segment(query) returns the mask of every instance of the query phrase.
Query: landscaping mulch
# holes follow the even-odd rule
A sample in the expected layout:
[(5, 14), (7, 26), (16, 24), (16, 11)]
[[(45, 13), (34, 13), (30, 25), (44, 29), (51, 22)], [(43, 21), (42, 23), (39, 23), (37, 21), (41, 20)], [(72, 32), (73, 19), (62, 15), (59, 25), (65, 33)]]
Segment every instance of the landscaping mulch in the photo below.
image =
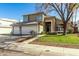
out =
[(47, 42), (42, 42), (38, 40), (35, 40), (35, 41), (28, 43), (31, 44), (44, 45), (50, 46), (61, 47), (70, 48), (74, 48), (79, 49), (79, 45), (75, 44), (71, 44), (59, 43)]

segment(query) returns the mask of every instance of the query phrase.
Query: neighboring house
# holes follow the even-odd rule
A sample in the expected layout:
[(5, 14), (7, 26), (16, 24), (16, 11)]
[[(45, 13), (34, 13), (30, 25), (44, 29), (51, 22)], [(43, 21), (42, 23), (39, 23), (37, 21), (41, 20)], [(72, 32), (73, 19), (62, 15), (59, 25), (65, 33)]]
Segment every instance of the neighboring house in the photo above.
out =
[[(38, 13), (29, 14), (27, 15), (23, 15), (23, 22), (20, 22), (19, 24), (19, 22), (15, 24), (11, 25), (13, 26), (13, 34), (30, 34), (31, 31), (33, 31), (38, 34), (43, 33), (41, 32), (55, 33), (59, 32), (63, 32), (63, 22), (55, 17), (51, 16), (47, 16), (46, 14), (42, 12), (38, 12)], [(67, 29), (71, 29), (71, 21), (69, 21), (67, 25), (68, 26)]]
[(12, 28), (13, 27), (9, 26), (17, 21), (13, 19), (4, 18), (0, 18), (0, 34), (10, 34), (12, 30)]

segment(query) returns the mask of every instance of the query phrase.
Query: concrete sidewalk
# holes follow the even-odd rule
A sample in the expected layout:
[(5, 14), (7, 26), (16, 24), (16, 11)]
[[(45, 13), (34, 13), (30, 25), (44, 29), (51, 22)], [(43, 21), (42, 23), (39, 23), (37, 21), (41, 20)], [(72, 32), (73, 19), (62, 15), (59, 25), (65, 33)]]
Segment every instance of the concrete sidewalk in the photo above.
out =
[[(54, 47), (50, 46), (39, 45), (33, 44), (23, 44), (15, 43), (11, 45), (9, 45), (8, 49), (13, 50), (21, 51), (25, 53), (29, 53), (28, 54), (40, 56), (40, 55), (49, 56), (79, 56), (79, 49), (66, 48), (60, 47), (56, 47), (52, 46)], [(7, 49), (6, 47), (5, 49)]]

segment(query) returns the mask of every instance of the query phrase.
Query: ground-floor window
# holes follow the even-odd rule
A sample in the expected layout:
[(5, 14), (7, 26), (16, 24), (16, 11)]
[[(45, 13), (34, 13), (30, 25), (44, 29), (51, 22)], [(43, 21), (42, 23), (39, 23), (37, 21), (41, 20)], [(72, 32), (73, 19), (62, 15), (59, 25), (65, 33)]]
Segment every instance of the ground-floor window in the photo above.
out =
[(63, 26), (62, 25), (58, 25), (56, 28), (56, 31), (61, 32), (63, 32)]

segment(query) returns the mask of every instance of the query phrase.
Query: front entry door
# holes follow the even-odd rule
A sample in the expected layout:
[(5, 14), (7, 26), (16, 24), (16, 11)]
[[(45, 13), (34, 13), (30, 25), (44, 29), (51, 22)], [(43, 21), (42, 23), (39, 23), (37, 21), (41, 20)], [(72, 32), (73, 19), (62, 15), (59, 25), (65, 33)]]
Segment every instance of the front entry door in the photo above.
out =
[(45, 23), (46, 31), (47, 32), (51, 32), (51, 22), (47, 22)]

